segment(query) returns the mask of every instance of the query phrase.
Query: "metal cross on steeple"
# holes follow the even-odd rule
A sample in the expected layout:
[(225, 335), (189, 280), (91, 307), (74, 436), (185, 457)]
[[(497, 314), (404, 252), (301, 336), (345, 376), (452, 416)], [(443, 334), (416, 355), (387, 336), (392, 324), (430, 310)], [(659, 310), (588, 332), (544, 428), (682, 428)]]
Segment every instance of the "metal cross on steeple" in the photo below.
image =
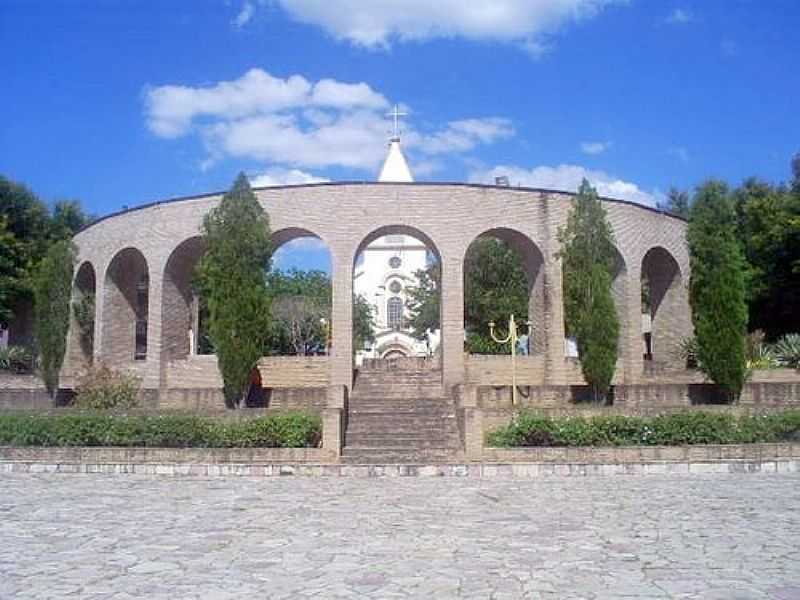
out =
[(393, 133), (392, 140), (399, 140), (399, 117), (407, 116), (407, 113), (399, 111), (398, 105), (394, 105), (392, 112), (385, 115), (393, 118)]

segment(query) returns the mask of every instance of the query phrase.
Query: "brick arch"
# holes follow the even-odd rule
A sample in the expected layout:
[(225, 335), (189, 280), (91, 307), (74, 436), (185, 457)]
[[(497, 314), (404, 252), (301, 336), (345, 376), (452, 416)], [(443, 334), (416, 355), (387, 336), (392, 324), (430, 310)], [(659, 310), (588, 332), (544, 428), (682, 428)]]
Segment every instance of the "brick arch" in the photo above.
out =
[[(546, 347), (545, 314), (547, 303), (545, 296), (545, 279), (544, 256), (538, 245), (526, 234), (516, 229), (507, 227), (496, 227), (485, 231), (476, 236), (466, 248), (462, 262), (465, 263), (469, 252), (475, 242), (482, 238), (495, 238), (507, 244), (522, 260), (522, 264), (528, 283), (528, 319), (532, 324), (532, 351), (538, 353), (544, 352)], [(464, 302), (466, 302), (466, 269), (464, 269), (465, 285)], [(523, 315), (515, 315), (518, 322), (524, 321)], [(466, 316), (467, 306), (464, 310)]]
[(658, 363), (680, 367), (683, 363), (679, 356), (681, 337), (686, 334), (688, 327), (687, 319), (685, 318), (687, 298), (685, 286), (679, 264), (671, 252), (661, 246), (652, 246), (643, 256), (641, 266), (641, 278), (649, 284), (649, 306), (643, 305), (643, 313), (646, 308), (651, 320), (650, 355), (646, 357)]
[(150, 280), (148, 264), (143, 253), (138, 248), (126, 247), (116, 253), (109, 263), (105, 273), (102, 324), (102, 347), (104, 360), (115, 366), (125, 365), (136, 359), (143, 360), (147, 355), (147, 326), (149, 319), (149, 302)]
[[(611, 285), (611, 292), (619, 322), (618, 360), (621, 361), (625, 356), (627, 341), (632, 327), (638, 327), (638, 324), (632, 324), (630, 320), (628, 306), (628, 269), (627, 264), (623, 255), (617, 247), (613, 245), (614, 255), (614, 261), (611, 273), (612, 280)], [(566, 310), (564, 310), (565, 324), (566, 331)], [(565, 267), (562, 262), (562, 271)], [(561, 298), (563, 303), (563, 291)]]
[(72, 305), (70, 313), (70, 337), (69, 342), (71, 358), (75, 366), (86, 366), (92, 363), (95, 341), (95, 314), (97, 283), (95, 266), (89, 261), (85, 261), (80, 264), (73, 279), (72, 296)]
[(197, 352), (199, 322), (198, 295), (192, 285), (196, 266), (206, 250), (206, 244), (202, 236), (194, 236), (184, 240), (173, 249), (165, 263), (162, 284), (161, 321), (161, 343), (162, 361), (181, 359)]

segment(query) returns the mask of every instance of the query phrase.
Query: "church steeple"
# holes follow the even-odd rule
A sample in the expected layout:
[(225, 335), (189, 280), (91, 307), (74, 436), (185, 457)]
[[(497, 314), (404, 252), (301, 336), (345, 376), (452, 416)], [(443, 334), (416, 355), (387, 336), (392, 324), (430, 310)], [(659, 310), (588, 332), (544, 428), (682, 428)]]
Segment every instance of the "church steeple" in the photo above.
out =
[(388, 153), (378, 178), (378, 182), (413, 182), (414, 180), (400, 145), (400, 138), (398, 118), (407, 114), (400, 112), (396, 104), (393, 111), (387, 115), (393, 117), (394, 122), (393, 135), (390, 140)]

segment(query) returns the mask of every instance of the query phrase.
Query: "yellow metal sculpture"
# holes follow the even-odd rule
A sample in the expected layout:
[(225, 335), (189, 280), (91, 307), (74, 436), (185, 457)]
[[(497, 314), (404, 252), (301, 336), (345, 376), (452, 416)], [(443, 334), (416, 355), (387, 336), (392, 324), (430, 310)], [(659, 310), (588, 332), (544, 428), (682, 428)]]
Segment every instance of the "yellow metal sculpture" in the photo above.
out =
[[(496, 343), (500, 344), (511, 343), (512, 374), (512, 405), (517, 405), (516, 366), (516, 355), (517, 345), (520, 338), (518, 334), (517, 327), (513, 314), (509, 317), (508, 330), (508, 335), (501, 339), (495, 334), (495, 322), (489, 322), (490, 334), (492, 338)], [(532, 327), (531, 320), (524, 323), (528, 328), (529, 335)]]

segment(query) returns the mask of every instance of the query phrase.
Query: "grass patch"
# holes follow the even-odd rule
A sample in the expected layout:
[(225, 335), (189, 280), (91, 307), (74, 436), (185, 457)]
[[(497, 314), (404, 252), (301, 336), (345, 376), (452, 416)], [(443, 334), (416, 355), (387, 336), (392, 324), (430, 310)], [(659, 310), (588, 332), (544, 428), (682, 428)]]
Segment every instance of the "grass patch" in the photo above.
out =
[(317, 447), (321, 439), (322, 426), (320, 417), (300, 412), (288, 412), (248, 419), (227, 420), (187, 415), (160, 415), (156, 416), (80, 413), (60, 415), (0, 414), (0, 445), (17, 446), (42, 446), (53, 447), (76, 446), (196, 448), (288, 448)]
[(487, 434), (487, 445), (492, 447), (583, 446), (633, 446), (764, 443), (797, 440), (800, 435), (800, 410), (790, 410), (781, 413), (736, 416), (732, 414), (703, 412), (688, 412), (650, 417), (607, 416), (550, 418), (526, 411), (520, 412), (509, 425), (497, 429)]

